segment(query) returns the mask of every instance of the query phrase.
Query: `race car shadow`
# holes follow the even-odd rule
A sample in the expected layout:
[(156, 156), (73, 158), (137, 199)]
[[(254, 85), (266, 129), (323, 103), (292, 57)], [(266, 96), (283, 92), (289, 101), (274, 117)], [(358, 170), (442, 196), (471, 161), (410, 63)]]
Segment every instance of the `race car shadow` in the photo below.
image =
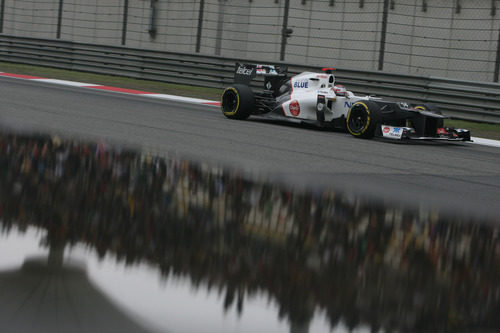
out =
[(279, 126), (291, 127), (299, 129), (303, 129), (323, 132), (344, 133), (348, 134), (344, 129), (336, 128), (329, 126), (322, 126), (318, 124), (310, 123), (299, 120), (293, 121), (295, 120), (287, 120), (267, 118), (265, 117), (254, 116), (246, 121), (251, 121), (255, 122), (271, 124)]
[[(332, 126), (322, 126), (317, 124), (305, 122), (299, 120), (295, 121), (268, 118), (264, 117), (255, 116), (246, 120), (248, 121), (270, 124), (280, 126), (305, 130), (311, 130), (319, 132), (342, 133), (351, 136), (345, 129), (330, 127)], [(415, 145), (422, 146), (422, 145), (429, 146), (467, 146), (468, 142), (460, 141), (432, 140), (413, 140), (409, 139), (403, 140), (397, 140), (380, 137), (375, 137), (371, 140), (378, 142), (381, 142), (391, 144)], [(354, 139), (360, 139), (352, 137)]]

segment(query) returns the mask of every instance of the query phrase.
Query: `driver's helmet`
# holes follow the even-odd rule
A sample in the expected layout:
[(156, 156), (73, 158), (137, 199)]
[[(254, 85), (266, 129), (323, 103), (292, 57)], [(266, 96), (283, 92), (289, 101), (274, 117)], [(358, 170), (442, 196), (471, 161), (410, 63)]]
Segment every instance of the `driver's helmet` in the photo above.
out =
[(337, 96), (345, 96), (346, 94), (346, 88), (342, 85), (335, 85), (334, 87), (334, 91)]

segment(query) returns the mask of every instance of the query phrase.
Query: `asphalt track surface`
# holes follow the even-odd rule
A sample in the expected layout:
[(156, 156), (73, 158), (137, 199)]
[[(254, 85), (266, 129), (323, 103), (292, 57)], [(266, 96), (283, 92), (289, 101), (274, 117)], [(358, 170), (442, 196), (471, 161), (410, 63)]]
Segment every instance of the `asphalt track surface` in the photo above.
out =
[(320, 130), (308, 127), (276, 123), (255, 119), (240, 121), (226, 119), (217, 107), (189, 104), (93, 90), (6, 78), (0, 78), (0, 123), (7, 127), (23, 130), (52, 133), (86, 139), (102, 139), (109, 142), (135, 146), (159, 152), (175, 153), (193, 159), (237, 168), (253, 174), (274, 178), (294, 186), (313, 188), (327, 186), (397, 204), (407, 204), (413, 207), (435, 209), (461, 217), (476, 217), (495, 223), (499, 222), (500, 210), (500, 148), (463, 143), (425, 143), (411, 144), (357, 139), (345, 133)]

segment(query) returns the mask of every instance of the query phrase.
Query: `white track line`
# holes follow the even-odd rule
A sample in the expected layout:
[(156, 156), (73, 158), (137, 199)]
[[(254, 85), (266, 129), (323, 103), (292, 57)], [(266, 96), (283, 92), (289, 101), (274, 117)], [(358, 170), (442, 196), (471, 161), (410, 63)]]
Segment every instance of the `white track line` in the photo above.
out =
[(474, 141), (471, 143), (487, 146), (496, 147), (500, 147), (500, 141), (496, 140), (473, 137), (470, 138)]
[(186, 97), (173, 95), (165, 94), (146, 94), (145, 97), (148, 97), (162, 99), (175, 101), (179, 101), (188, 103), (201, 104), (212, 104), (219, 103), (214, 101), (195, 98)]
[(93, 84), (79, 82), (63, 80), (55, 79), (47, 79), (42, 78), (38, 79), (32, 79), (32, 81), (35, 81), (49, 83), (61, 85), (71, 86), (78, 87), (93, 86)]

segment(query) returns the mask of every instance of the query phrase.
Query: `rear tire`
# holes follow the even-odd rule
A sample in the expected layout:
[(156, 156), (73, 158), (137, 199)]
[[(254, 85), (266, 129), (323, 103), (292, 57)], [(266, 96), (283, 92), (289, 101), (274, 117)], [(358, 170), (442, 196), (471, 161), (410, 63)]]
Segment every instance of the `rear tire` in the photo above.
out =
[(225, 89), (222, 95), (221, 100), (221, 109), (223, 113), (227, 118), (234, 119), (242, 120), (248, 118), (255, 107), (255, 98), (253, 93), (250, 87), (245, 85), (240, 84), (236, 84)]
[(375, 134), (376, 127), (380, 121), (380, 107), (375, 103), (371, 101), (358, 101), (353, 104), (349, 110), (347, 115), (346, 124), (347, 129), (351, 135), (355, 137), (367, 139), (373, 138)]

